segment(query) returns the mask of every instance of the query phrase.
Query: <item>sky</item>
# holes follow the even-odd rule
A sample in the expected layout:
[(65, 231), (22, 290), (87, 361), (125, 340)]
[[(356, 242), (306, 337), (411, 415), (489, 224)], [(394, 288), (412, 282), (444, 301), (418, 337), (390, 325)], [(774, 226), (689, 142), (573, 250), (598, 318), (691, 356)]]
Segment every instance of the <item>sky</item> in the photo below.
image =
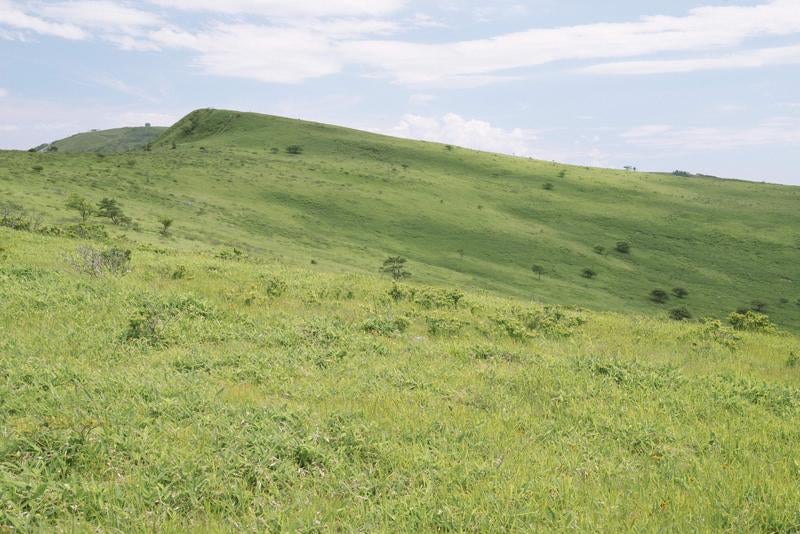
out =
[(595, 0), (148, 0), (143, 1), (103, 0), (35, 1), (0, 0), (0, 148), (25, 149), (82, 131), (144, 124), (169, 125), (194, 109), (209, 107), (252, 111), (343, 125), (387, 134), (582, 165), (666, 171), (679, 170), (742, 179), (800, 185), (800, 0), (617, 0), (608, 3)]

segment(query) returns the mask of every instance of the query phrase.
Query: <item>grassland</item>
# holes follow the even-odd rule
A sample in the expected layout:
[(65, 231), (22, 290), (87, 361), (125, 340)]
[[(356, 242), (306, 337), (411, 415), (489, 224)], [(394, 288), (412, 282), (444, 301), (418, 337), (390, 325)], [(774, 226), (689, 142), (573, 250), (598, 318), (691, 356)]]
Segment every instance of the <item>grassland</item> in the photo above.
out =
[[(797, 332), (800, 327), (800, 209), (800, 188), (733, 181), (575, 167), (386, 137), (336, 127), (253, 114), (208, 110), (195, 112), (166, 132), (152, 151), (113, 155), (0, 153), (0, 195), (55, 224), (75, 223), (75, 216), (64, 209), (64, 199), (75, 192), (95, 202), (106, 196), (117, 198), (142, 229), (125, 232), (140, 241), (160, 243), (157, 220), (161, 215), (175, 218), (171, 246), (191, 251), (211, 244), (231, 247), (304, 266), (313, 260), (333, 272), (374, 272), (388, 254), (408, 257), (415, 280), (600, 310), (632, 311), (664, 317), (672, 307), (685, 306), (698, 318), (709, 314), (722, 319), (734, 310), (760, 300), (774, 321)], [(648, 299), (651, 290), (685, 287), (690, 295), (659, 306)], [(629, 255), (614, 251), (619, 240), (631, 243)], [(289, 145), (302, 145), (302, 155), (286, 154)], [(598, 273), (593, 280), (580, 276), (587, 267)], [(544, 268), (541, 277), (530, 270), (534, 264)]]
[[(170, 129), (149, 151), (112, 155), (0, 152), (0, 233), (0, 531), (554, 531), (795, 532), (800, 530), (800, 348), (797, 296), (797, 188), (580, 168), (393, 139), (321, 125), (232, 112), (201, 111)], [(63, 206), (70, 195), (117, 199), (134, 222), (120, 227), (96, 218), (84, 224)], [(780, 329), (736, 330), (724, 321), (731, 309), (760, 298)], [(388, 254), (407, 256), (412, 278), (396, 283), (376, 271)], [(666, 311), (679, 304), (722, 320), (669, 321)], [(687, 287), (689, 296), (658, 305), (647, 299), (651, 289)], [(159, 217), (176, 219), (168, 233), (160, 233)], [(628, 255), (612, 250), (621, 239), (632, 244)], [(597, 271), (595, 280), (579, 276), (587, 266)], [(533, 263), (545, 267), (541, 278), (530, 270)], [(300, 154), (286, 154), (290, 145), (303, 146)]]
[[(579, 530), (584, 531), (736, 531), (791, 532), (800, 528), (800, 339), (790, 334), (737, 332), (716, 323), (681, 323), (642, 316), (547, 307), (526, 301), (405, 283), (398, 286), (372, 275), (326, 273), (323, 267), (299, 268), (273, 259), (245, 258), (212, 248), (192, 252), (117, 239), (107, 244), (0, 229), (0, 326), (0, 527), (35, 530), (471, 531)], [(104, 247), (112, 244), (132, 247), (131, 271), (124, 275), (79, 273), (68, 260), (80, 246)]]
[(106, 130), (99, 130), (81, 133), (50, 143), (49, 147), (55, 147), (59, 153), (93, 153), (108, 154), (125, 152), (142, 149), (149, 143), (153, 142), (167, 129), (163, 127), (125, 127)]

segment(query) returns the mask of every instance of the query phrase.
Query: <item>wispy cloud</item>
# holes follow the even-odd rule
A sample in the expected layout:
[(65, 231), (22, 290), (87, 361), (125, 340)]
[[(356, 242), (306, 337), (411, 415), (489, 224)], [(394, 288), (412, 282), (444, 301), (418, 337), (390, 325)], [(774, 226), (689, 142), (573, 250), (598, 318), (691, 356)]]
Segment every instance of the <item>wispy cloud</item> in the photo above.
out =
[(668, 150), (696, 151), (715, 150), (730, 150), (746, 147), (770, 145), (797, 145), (800, 149), (800, 122), (787, 119), (775, 119), (747, 128), (692, 127), (688, 128), (675, 127), (670, 125), (647, 125), (631, 129), (620, 135), (625, 141), (638, 146)]
[(266, 17), (335, 17), (364, 16), (371, 17), (385, 15), (396, 11), (406, 4), (406, 0), (307, 0), (301, 1), (293, 0), (149, 0), (155, 4), (170, 8), (191, 11), (205, 11), (233, 15), (243, 14), (258, 15)]
[(59, 37), (66, 39), (76, 40), (85, 39), (88, 35), (79, 27), (72, 24), (64, 23), (50, 22), (42, 18), (28, 14), (14, 3), (8, 0), (0, 0), (0, 25), (4, 25), (19, 30), (31, 31), (37, 34)]
[(800, 64), (800, 45), (782, 47), (768, 48), (750, 51), (743, 51), (715, 57), (666, 60), (632, 61), (599, 64), (584, 68), (584, 72), (596, 74), (631, 75), (665, 74), (670, 73), (684, 73), (705, 70), (756, 68), (778, 65)]

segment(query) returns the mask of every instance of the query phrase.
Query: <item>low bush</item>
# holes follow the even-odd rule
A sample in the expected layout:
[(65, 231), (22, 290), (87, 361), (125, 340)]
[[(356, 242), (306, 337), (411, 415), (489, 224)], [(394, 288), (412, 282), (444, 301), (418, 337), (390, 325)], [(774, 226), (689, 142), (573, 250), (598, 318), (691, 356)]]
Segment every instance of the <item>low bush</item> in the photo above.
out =
[(688, 290), (682, 287), (676, 287), (672, 289), (672, 294), (677, 298), (682, 299), (686, 298), (689, 294)]
[(684, 306), (672, 309), (669, 313), (669, 316), (672, 320), (681, 321), (687, 320), (692, 318), (692, 313)]
[(428, 316), (426, 318), (427, 330), (430, 335), (437, 336), (455, 335), (461, 332), (466, 325), (466, 323), (458, 319), (442, 316)]
[(594, 269), (590, 268), (586, 268), (581, 272), (581, 276), (588, 279), (592, 279), (596, 278), (597, 274), (597, 273)]
[(631, 244), (626, 241), (621, 241), (616, 243), (615, 250), (620, 253), (625, 254), (629, 254), (631, 249)]

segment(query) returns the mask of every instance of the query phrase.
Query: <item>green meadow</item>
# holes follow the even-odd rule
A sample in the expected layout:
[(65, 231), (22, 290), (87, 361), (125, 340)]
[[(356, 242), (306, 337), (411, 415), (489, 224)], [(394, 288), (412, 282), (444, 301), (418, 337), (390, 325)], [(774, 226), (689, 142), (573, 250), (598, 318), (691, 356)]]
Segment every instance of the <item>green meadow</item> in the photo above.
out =
[[(0, 152), (0, 529), (11, 531), (596, 531), (729, 531), (794, 532), (800, 530), (800, 226), (799, 188), (714, 179), (576, 167), (386, 137), (318, 124), (237, 112), (200, 110), (164, 132), (151, 149), (114, 154)], [(74, 194), (94, 203), (113, 197), (130, 220), (82, 216), (65, 205)], [(404, 256), (410, 277), (395, 281), (378, 269), (387, 256)], [(669, 314), (680, 307), (692, 317), (674, 321)]]

